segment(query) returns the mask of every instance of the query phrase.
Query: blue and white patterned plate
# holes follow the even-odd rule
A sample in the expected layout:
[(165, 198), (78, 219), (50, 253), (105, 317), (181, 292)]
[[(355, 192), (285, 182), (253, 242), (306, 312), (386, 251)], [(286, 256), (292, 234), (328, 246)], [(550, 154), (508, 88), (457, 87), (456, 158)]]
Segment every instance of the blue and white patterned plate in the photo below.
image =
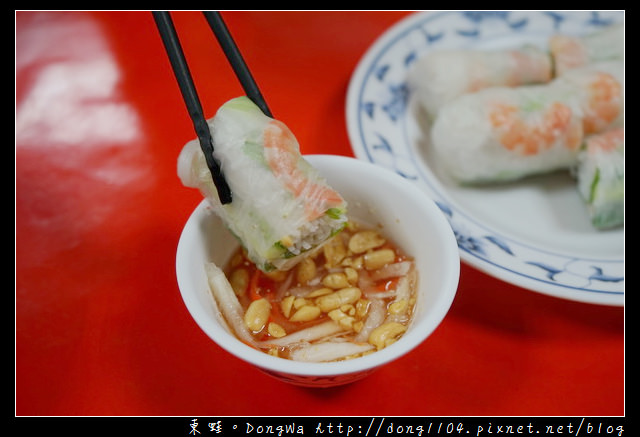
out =
[(527, 43), (544, 46), (552, 33), (583, 35), (624, 19), (624, 12), (540, 12), (522, 11), (500, 12), (454, 12), (413, 13), (385, 32), (366, 52), (354, 72), (348, 89), (346, 111), (348, 132), (356, 157), (393, 170), (426, 190), (447, 217), (457, 237), (462, 260), (495, 277), (521, 287), (557, 297), (584, 302), (619, 306), (624, 305), (624, 229), (597, 231), (591, 226), (573, 180), (569, 174), (558, 173), (502, 186), (476, 188), (460, 187), (448, 180), (430, 156), (427, 136), (419, 125), (415, 102), (406, 84), (407, 73), (416, 59), (430, 50), (454, 48), (471, 48), (484, 49), (514, 47)]

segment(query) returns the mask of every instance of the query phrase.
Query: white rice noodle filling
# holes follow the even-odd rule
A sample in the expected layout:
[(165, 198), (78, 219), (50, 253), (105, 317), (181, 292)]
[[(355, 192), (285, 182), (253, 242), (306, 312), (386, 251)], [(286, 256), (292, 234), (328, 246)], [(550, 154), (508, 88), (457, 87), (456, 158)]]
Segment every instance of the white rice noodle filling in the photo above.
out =
[(347, 220), (346, 214), (339, 219), (332, 218), (327, 215), (323, 215), (309, 222), (304, 223), (296, 230), (296, 234), (291, 247), (288, 247), (289, 252), (296, 255), (306, 252), (326, 242), (330, 237), (333, 234), (344, 226)]

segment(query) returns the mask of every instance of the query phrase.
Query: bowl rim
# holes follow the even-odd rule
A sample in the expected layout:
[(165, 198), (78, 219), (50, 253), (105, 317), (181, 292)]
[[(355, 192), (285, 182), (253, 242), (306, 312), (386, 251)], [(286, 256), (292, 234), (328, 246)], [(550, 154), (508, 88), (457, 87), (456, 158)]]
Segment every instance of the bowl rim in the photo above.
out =
[(442, 282), (445, 293), (432, 304), (431, 316), (413, 323), (410, 329), (398, 341), (383, 349), (356, 359), (334, 362), (311, 363), (294, 361), (271, 356), (244, 344), (217, 322), (211, 319), (195, 297), (195, 291), (189, 291), (190, 279), (185, 276), (187, 271), (183, 254), (187, 249), (187, 230), (200, 220), (203, 214), (211, 214), (208, 210), (208, 201), (204, 198), (190, 215), (181, 233), (176, 252), (176, 272), (179, 290), (184, 303), (193, 319), (206, 335), (218, 345), (232, 355), (258, 367), (273, 372), (301, 376), (332, 376), (363, 372), (393, 361), (405, 355), (425, 341), (440, 324), (448, 312), (457, 293), (460, 271), (460, 258), (457, 243), (452, 229), (443, 213), (426, 193), (395, 172), (358, 159), (339, 155), (310, 154), (302, 156), (314, 166), (352, 166), (359, 171), (374, 171), (377, 177), (385, 182), (399, 187), (407, 196), (425, 200), (421, 202), (415, 202), (415, 208), (421, 209), (432, 218), (435, 228), (431, 230), (444, 240), (443, 247), (447, 252), (441, 255), (452, 261), (448, 263), (446, 271), (442, 271)]

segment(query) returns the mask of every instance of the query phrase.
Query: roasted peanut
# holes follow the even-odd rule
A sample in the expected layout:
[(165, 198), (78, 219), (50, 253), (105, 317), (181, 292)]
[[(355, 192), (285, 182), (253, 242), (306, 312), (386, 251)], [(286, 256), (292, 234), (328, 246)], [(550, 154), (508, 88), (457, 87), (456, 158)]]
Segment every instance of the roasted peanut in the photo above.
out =
[(347, 254), (347, 251), (344, 245), (342, 240), (341, 235), (338, 235), (323, 246), (323, 252), (325, 260), (325, 265), (329, 268), (338, 266)]
[(356, 314), (356, 310), (353, 304), (344, 304), (346, 305), (342, 305), (339, 309), (345, 313), (351, 316), (353, 316)]
[(348, 280), (345, 274), (338, 272), (333, 272), (335, 273), (330, 273), (325, 276), (322, 281), (322, 284), (326, 287), (334, 289), (339, 289), (348, 287), (351, 285)]
[(358, 281), (358, 273), (355, 269), (351, 267), (348, 267), (344, 269), (344, 273), (346, 278), (350, 285), (355, 285)]
[(265, 297), (252, 302), (247, 309), (244, 316), (245, 325), (252, 331), (257, 332), (263, 329), (270, 315), (271, 307), (271, 303)]
[(281, 308), (282, 312), (287, 318), (290, 316), (294, 301), (296, 300), (295, 296), (286, 296), (281, 302)]
[(310, 258), (305, 258), (296, 266), (296, 279), (299, 284), (305, 284), (309, 281), (315, 277), (317, 269), (316, 265), (314, 260)]
[(308, 299), (314, 298), (328, 294), (332, 293), (334, 291), (333, 290), (327, 287), (323, 287), (315, 290), (310, 293), (306, 295), (306, 298), (310, 298)]
[(383, 267), (384, 265), (392, 263), (395, 259), (395, 252), (391, 249), (380, 249), (364, 254), (364, 265), (367, 270), (374, 270)]
[(359, 299), (356, 303), (355, 307), (356, 309), (356, 315), (359, 319), (363, 319), (366, 315), (368, 311), (370, 302), (366, 299)]
[(360, 269), (363, 267), (363, 258), (360, 254), (359, 256), (351, 257), (347, 257), (342, 261), (341, 266), (347, 268), (345, 267), (349, 267), (355, 269), (355, 270)]
[(409, 306), (409, 302), (405, 299), (401, 299), (390, 304), (388, 308), (388, 312), (391, 314), (401, 314), (405, 313)]
[(328, 315), (331, 319), (338, 323), (341, 326), (346, 329), (352, 329), (352, 326), (355, 321), (354, 317), (348, 315), (338, 308), (329, 312)]
[(352, 329), (357, 333), (359, 333), (362, 329), (364, 325), (364, 322), (361, 320), (357, 320), (359, 321), (354, 322), (352, 326)]
[(406, 326), (396, 322), (388, 322), (376, 327), (371, 333), (369, 337), (368, 342), (374, 346), (379, 350), (388, 346), (397, 340), (406, 330)]
[(289, 320), (295, 322), (303, 322), (312, 320), (316, 318), (321, 314), (321, 310), (317, 306), (311, 305), (304, 305), (297, 310), (290, 318)]
[(264, 274), (271, 279), (277, 282), (279, 282), (283, 281), (286, 277), (288, 273), (286, 271), (278, 270), (274, 270), (270, 272), (265, 272)]
[(348, 245), (349, 250), (353, 253), (359, 254), (378, 247), (382, 246), (386, 241), (377, 231), (373, 230), (365, 230), (355, 233), (350, 239)]
[(236, 268), (231, 274), (229, 280), (230, 284), (233, 288), (234, 292), (237, 296), (243, 296), (246, 292), (249, 282), (249, 274), (247, 270), (243, 268)]
[(272, 336), (276, 338), (278, 338), (282, 337), (286, 335), (286, 332), (284, 328), (280, 325), (276, 323), (272, 322), (267, 325), (267, 332)]
[(316, 303), (323, 312), (328, 312), (334, 309), (339, 308), (343, 305), (355, 303), (361, 297), (361, 290), (356, 287), (347, 287), (330, 294), (317, 298)]
[(311, 303), (308, 299), (301, 297), (296, 297), (294, 301), (293, 302), (293, 308), (297, 310), (298, 309), (306, 305), (308, 305)]

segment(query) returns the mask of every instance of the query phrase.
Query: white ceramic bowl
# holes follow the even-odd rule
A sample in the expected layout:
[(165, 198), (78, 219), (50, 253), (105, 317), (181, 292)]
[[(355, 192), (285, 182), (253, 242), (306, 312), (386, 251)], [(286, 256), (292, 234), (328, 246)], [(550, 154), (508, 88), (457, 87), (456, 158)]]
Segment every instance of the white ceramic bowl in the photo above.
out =
[(184, 227), (177, 249), (176, 269), (178, 285), (187, 308), (198, 325), (214, 342), (231, 354), (254, 365), (263, 371), (284, 381), (299, 385), (325, 387), (348, 383), (364, 377), (384, 364), (401, 357), (422, 343), (442, 321), (449, 309), (456, 293), (460, 270), (460, 259), (455, 237), (449, 224), (435, 203), (413, 184), (393, 172), (354, 158), (326, 155), (309, 155), (305, 157), (347, 201), (350, 216), (369, 223), (382, 225), (382, 232), (394, 241), (408, 254), (414, 257), (419, 277), (418, 299), (414, 318), (407, 332), (396, 342), (384, 349), (356, 359), (327, 363), (305, 363), (274, 357), (245, 345), (226, 329), (208, 288), (204, 265), (211, 261), (222, 267), (239, 245), (203, 201), (194, 211)]

